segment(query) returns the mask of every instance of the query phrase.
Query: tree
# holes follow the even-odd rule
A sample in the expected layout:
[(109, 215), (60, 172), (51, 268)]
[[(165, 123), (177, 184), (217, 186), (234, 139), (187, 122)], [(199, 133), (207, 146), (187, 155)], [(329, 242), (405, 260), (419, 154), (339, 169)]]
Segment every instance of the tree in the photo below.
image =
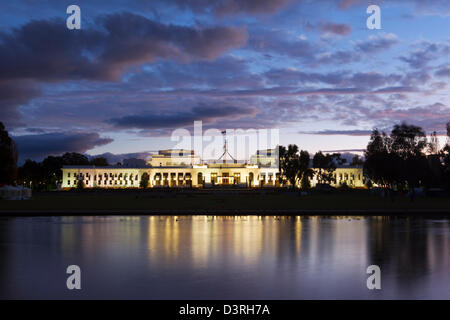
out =
[(440, 152), (440, 156), (442, 164), (442, 179), (447, 189), (450, 189), (450, 122), (448, 122), (446, 126), (447, 128), (447, 142), (446, 144)]
[(73, 152), (68, 152), (64, 154), (63, 154), (62, 158), (64, 166), (65, 165), (89, 165), (89, 161), (87, 157), (85, 155)]
[(98, 157), (91, 159), (90, 164), (96, 166), (107, 166), (109, 165), (107, 159), (103, 157)]
[(310, 180), (313, 176), (314, 172), (313, 171), (310, 167), (310, 156), (308, 152), (303, 150), (301, 150), (299, 156), (299, 160), (300, 160), (298, 176), (300, 181), (301, 188), (302, 190), (306, 190), (310, 188)]
[(77, 182), (76, 189), (79, 190), (83, 190), (85, 188), (85, 184), (83, 180), (81, 179), (80, 178)]
[(148, 187), (149, 181), (149, 177), (148, 173), (144, 172), (142, 175), (140, 183), (140, 187), (145, 189), (146, 188)]
[(43, 160), (40, 166), (42, 171), (43, 182), (47, 188), (52, 188), (52, 189), (56, 188), (58, 182), (62, 181), (62, 171), (61, 169), (63, 165), (63, 161), (62, 157), (49, 156)]
[(430, 180), (430, 170), (424, 150), (427, 146), (427, 140), (424, 131), (418, 126), (403, 124), (393, 126), (390, 136), (375, 129), (372, 133), (370, 141), (365, 152), (366, 160), (364, 166), (365, 175), (376, 183), (386, 187), (392, 187), (396, 186), (400, 188), (409, 187), (414, 193), (414, 187), (421, 185), (426, 185)]
[(392, 142), (390, 137), (384, 132), (380, 133), (377, 129), (373, 129), (370, 140), (364, 153), (365, 157), (364, 170), (366, 177), (381, 186), (387, 187), (392, 185), (396, 179), (396, 174), (395, 170), (398, 163), (391, 152), (391, 148)]
[(33, 160), (27, 159), (23, 165), (18, 169), (18, 182), (21, 184), (34, 189), (38, 189), (42, 187), (42, 183), (43, 179), (42, 172), (40, 164)]
[(326, 183), (331, 183), (334, 179), (333, 174), (338, 164), (343, 164), (346, 160), (341, 158), (341, 155), (338, 153), (328, 154), (330, 153), (324, 154), (320, 151), (314, 155), (313, 160), (313, 166), (316, 170), (317, 177), (319, 184)]
[(311, 188), (310, 180), (313, 176), (314, 174), (313, 170), (310, 168), (308, 168), (304, 173), (300, 181), (301, 189), (303, 190), (307, 190), (310, 188)]
[(360, 157), (357, 155), (356, 155), (352, 158), (352, 162), (351, 160), (350, 166), (360, 166), (364, 165), (364, 160)]
[(310, 158), (308, 151), (299, 150), (297, 145), (290, 144), (287, 149), (283, 146), (279, 146), (279, 158), (280, 182), (282, 183), (284, 179), (288, 179), (287, 180), (294, 189), (300, 179), (308, 179), (309, 166)]
[(425, 133), (420, 127), (403, 123), (399, 125), (395, 125), (391, 133), (392, 145), (392, 152), (401, 159), (399, 161), (401, 165), (398, 169), (399, 179), (401, 184), (406, 183), (409, 188), (414, 192), (414, 188), (422, 184), (426, 184), (430, 179), (430, 170), (426, 156), (424, 151), (428, 144)]
[(428, 153), (433, 155), (437, 155), (439, 152), (439, 142), (438, 140), (436, 131), (432, 131), (434, 132), (430, 135), (430, 141), (428, 144)]
[(13, 184), (17, 177), (17, 163), (18, 155), (16, 146), (15, 142), (11, 139), (2, 122), (0, 122), (0, 184)]
[(410, 158), (412, 156), (419, 156), (423, 155), (424, 148), (427, 146), (427, 141), (425, 133), (420, 127), (412, 125), (407, 125), (405, 122), (399, 125), (395, 125), (391, 133), (392, 145), (392, 151), (404, 159)]

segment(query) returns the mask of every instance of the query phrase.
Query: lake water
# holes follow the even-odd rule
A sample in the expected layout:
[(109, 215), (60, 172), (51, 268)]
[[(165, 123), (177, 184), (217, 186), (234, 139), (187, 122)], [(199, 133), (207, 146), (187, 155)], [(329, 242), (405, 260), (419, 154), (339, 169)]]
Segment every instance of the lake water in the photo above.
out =
[[(60, 217), (0, 218), (0, 298), (25, 298), (102, 299), (106, 298), (169, 299), (423, 299), (450, 299), (450, 219), (406, 217), (305, 217), (244, 216), (238, 217), (212, 216), (113, 216), (109, 217)], [(81, 269), (81, 290), (68, 290), (66, 286), (66, 269), (68, 265), (78, 265)], [(366, 268), (370, 265), (378, 265), (381, 269), (381, 290), (368, 290)]]

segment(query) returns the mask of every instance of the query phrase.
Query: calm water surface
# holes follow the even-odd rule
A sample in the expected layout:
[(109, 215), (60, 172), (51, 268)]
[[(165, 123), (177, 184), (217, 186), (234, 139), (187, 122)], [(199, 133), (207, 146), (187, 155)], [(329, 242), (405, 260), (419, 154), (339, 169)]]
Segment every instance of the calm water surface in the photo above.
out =
[[(204, 216), (137, 216), (115, 217), (62, 217), (0, 218), (0, 298), (59, 298), (68, 299), (91, 298), (188, 299), (341, 299), (345, 298), (368, 299), (450, 299), (450, 219), (430, 219), (399, 217), (267, 217), (247, 216), (238, 217)], [(72, 264), (80, 265), (82, 271), (81, 280), (82, 290), (70, 292), (66, 287), (66, 267)], [(373, 264), (380, 265), (382, 290), (368, 290), (366, 286), (366, 268)]]

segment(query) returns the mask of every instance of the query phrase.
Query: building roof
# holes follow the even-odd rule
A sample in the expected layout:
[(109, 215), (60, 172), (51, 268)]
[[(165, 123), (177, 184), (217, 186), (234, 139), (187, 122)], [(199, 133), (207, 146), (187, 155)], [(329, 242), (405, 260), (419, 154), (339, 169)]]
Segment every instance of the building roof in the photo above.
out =
[(75, 165), (65, 165), (61, 168), (66, 169), (137, 169), (152, 168), (149, 166), (130, 166), (132, 167), (126, 166), (113, 165), (109, 166), (104, 166), (84, 165), (79, 165), (81, 166)]

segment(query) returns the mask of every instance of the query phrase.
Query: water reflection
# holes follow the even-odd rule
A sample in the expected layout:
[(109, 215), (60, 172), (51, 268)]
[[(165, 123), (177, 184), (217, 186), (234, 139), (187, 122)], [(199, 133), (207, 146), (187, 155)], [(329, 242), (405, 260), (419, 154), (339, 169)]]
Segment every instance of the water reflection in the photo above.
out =
[[(251, 216), (134, 216), (130, 217), (89, 217), (13, 218), (0, 220), (0, 298), (88, 298), (235, 299), (368, 298), (450, 298), (450, 219), (428, 219), (405, 217), (321, 217)], [(82, 270), (82, 290), (77, 292), (69, 291), (65, 288), (65, 268), (71, 264), (78, 264)], [(366, 287), (366, 267), (372, 264), (380, 265), (382, 272), (382, 291), (369, 291)]]

